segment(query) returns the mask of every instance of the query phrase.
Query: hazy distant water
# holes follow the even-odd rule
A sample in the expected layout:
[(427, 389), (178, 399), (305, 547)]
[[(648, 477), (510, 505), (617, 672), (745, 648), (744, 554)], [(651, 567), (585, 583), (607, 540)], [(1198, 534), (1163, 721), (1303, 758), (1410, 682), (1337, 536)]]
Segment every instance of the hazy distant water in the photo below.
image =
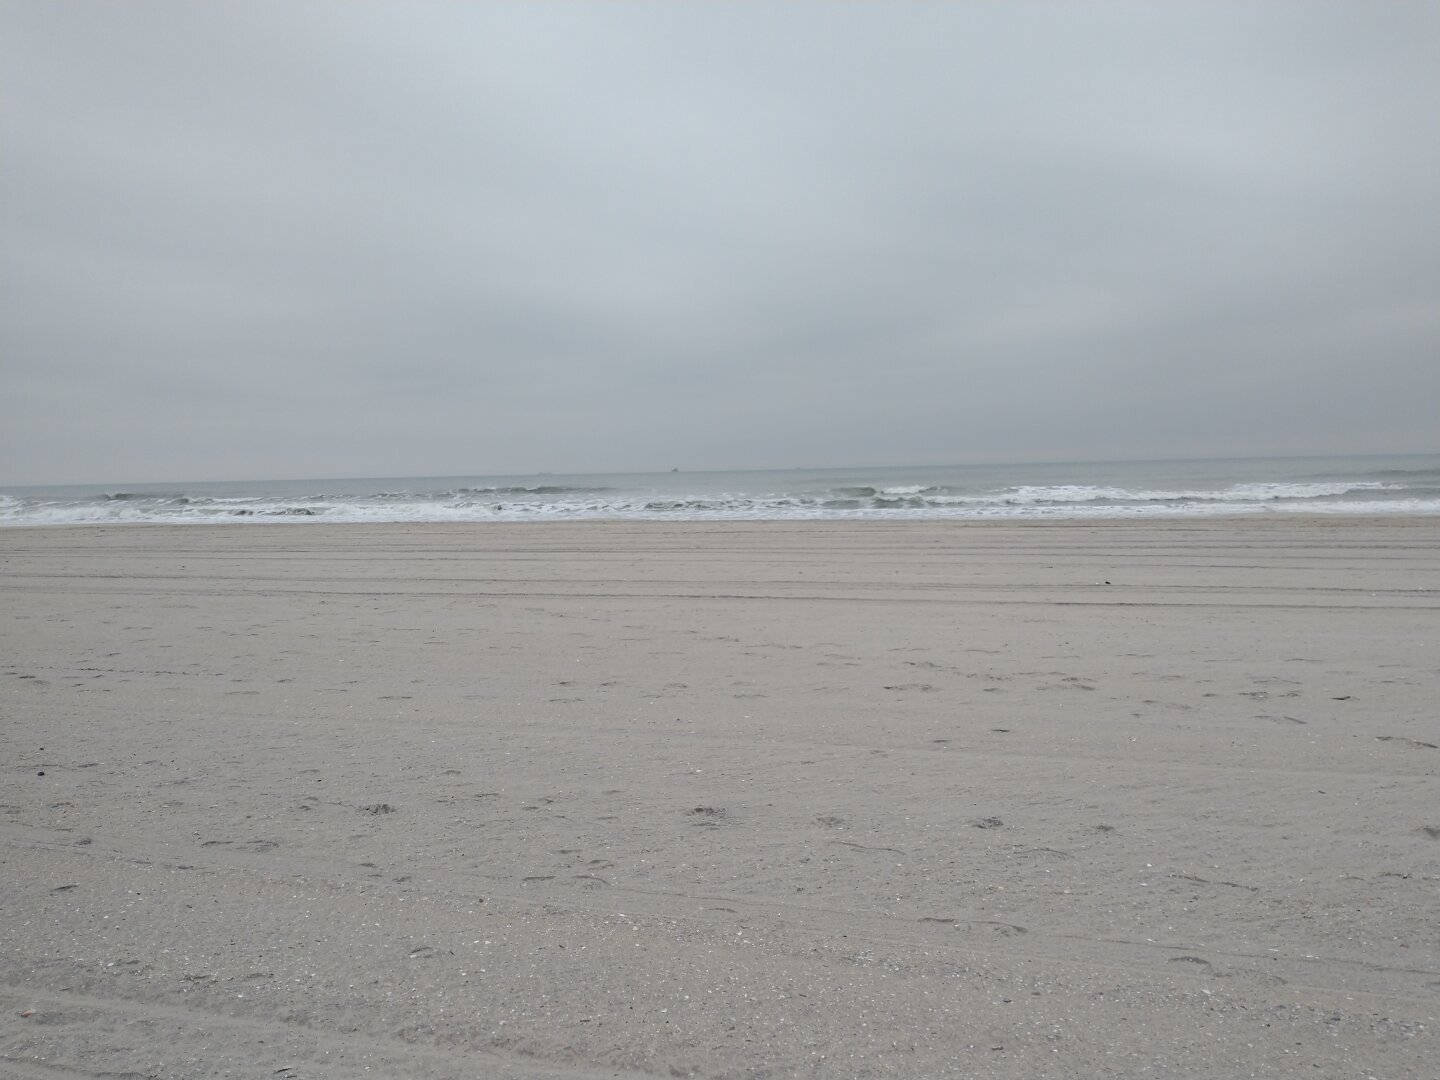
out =
[(1440, 455), (1106, 463), (946, 466), (740, 471), (267, 481), (0, 489), (0, 526), (165, 522), (463, 522), (567, 520), (1024, 519), (1213, 516), (1245, 513), (1440, 514)]

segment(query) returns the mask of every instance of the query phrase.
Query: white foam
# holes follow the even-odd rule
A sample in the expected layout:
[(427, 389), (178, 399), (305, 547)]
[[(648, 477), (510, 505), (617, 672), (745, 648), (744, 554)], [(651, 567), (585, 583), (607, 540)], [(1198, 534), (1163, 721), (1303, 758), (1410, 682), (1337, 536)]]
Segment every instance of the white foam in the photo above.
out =
[(887, 487), (880, 490), (879, 494), (886, 496), (917, 496), (928, 490), (925, 486), (916, 484), (914, 485), (906, 485)]
[(1100, 484), (1019, 485), (968, 494), (920, 484), (839, 487), (825, 494), (813, 490), (773, 493), (672, 489), (662, 492), (596, 488), (496, 488), (407, 491), (377, 488), (369, 495), (298, 494), (288, 498), (207, 494), (75, 498), (29, 498), (0, 493), (0, 526), (27, 526), (148, 523), (187, 524), (466, 522), (612, 519), (637, 520), (937, 519), (956, 520), (1212, 516), (1273, 511), (1330, 514), (1440, 514), (1440, 498), (1354, 498), (1355, 493), (1401, 491), (1403, 486), (1375, 481), (1332, 482), (1242, 483), (1211, 489), (1152, 490)]

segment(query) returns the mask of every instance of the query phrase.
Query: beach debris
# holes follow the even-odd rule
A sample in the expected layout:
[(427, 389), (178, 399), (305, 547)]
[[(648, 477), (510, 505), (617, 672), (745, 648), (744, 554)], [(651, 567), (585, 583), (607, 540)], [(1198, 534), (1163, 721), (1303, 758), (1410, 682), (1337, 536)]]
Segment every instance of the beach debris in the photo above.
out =
[(1375, 737), (1377, 741), (1388, 742), (1397, 742), (1417, 749), (1421, 748), (1440, 749), (1436, 744), (1401, 736), (1385, 735)]
[(866, 851), (891, 853), (904, 855), (908, 853), (900, 849), (892, 847), (875, 845), (869, 845), (851, 841), (839, 840), (832, 840), (831, 843)]
[(970, 823), (972, 827), (983, 829), (991, 829), (1003, 826), (1003, 820), (995, 816), (986, 817), (974, 820)]
[(382, 803), (369, 804), (360, 807), (361, 811), (367, 814), (374, 815), (390, 814), (395, 812), (396, 808), (390, 804), (382, 802)]
[(1198, 884), (1216, 885), (1256, 892), (1260, 891), (1258, 886), (1248, 885), (1231, 881), (1211, 879), (1189, 874), (1177, 873), (1170, 873), (1169, 877), (1178, 880), (1186, 881)]

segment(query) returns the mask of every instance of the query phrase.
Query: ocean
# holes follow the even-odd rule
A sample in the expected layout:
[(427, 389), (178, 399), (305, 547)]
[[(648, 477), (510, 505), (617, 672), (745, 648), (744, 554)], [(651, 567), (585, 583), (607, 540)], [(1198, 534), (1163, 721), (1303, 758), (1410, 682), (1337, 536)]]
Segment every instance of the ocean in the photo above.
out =
[(556, 474), (227, 482), (0, 488), (0, 527), (145, 523), (406, 522), (479, 522), (587, 520), (996, 520), (1212, 517), (1241, 514), (1440, 514), (1440, 455), (811, 469), (613, 474)]

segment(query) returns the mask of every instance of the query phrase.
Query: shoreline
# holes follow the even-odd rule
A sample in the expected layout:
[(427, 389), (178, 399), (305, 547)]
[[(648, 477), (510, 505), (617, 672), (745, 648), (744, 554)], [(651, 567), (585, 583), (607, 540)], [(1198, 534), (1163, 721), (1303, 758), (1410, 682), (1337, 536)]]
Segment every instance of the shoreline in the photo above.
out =
[(1328, 523), (1348, 523), (1357, 526), (1383, 526), (1388, 523), (1440, 527), (1440, 515), (1397, 510), (1393, 513), (1332, 513), (1296, 510), (1253, 510), (1230, 514), (1153, 514), (1107, 517), (761, 517), (706, 518), (622, 517), (545, 518), (541, 520), (383, 521), (327, 521), (277, 515), (274, 520), (164, 521), (70, 521), (40, 524), (0, 524), (0, 535), (46, 531), (95, 530), (99, 528), (175, 528), (179, 530), (231, 530), (247, 528), (306, 528), (312, 530), (362, 531), (371, 528), (417, 528), (423, 530), (506, 528), (649, 528), (653, 527), (736, 528), (757, 527), (813, 528), (929, 527), (944, 528), (1082, 528), (1195, 526), (1256, 523), (1260, 521), (1316, 526)]
[(805, 521), (306, 524), (296, 531), (179, 524), (0, 529), (0, 693), (7, 918), (0, 993), (15, 1020), (0, 1037), (0, 1062), (32, 1070), (177, 1076), (243, 1074), (565, 1077), (692, 1075), (1055, 1077), (1426, 1075), (1440, 1026), (1440, 935), (1432, 917), (1440, 867), (1440, 750), (1434, 729), (1435, 643), (1440, 632), (1440, 518), (1256, 514), (1243, 517), (1037, 521)]

